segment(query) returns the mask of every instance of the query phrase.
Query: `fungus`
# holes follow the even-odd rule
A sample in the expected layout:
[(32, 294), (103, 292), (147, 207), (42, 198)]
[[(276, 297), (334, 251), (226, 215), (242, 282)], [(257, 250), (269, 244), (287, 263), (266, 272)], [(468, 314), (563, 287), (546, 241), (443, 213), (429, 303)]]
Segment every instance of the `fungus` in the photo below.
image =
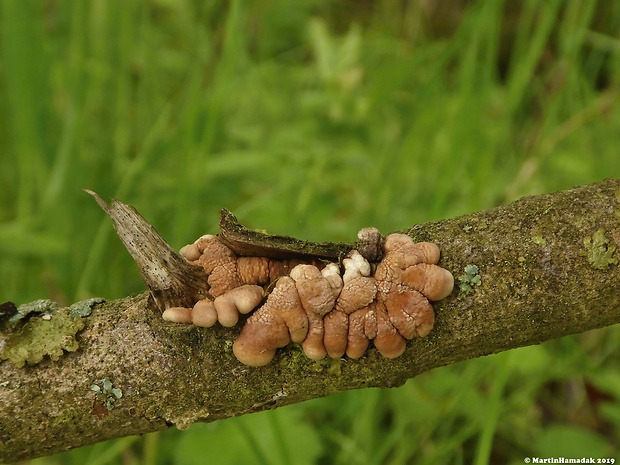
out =
[(443, 299), (449, 295), (453, 290), (454, 282), (453, 276), (449, 271), (434, 264), (422, 263), (407, 268), (402, 275), (402, 280), (410, 287), (420, 292), (430, 301), (438, 301)]
[(239, 336), (233, 344), (233, 352), (239, 361), (249, 366), (263, 366), (270, 362), (275, 354), (276, 349), (285, 346), (291, 341), (300, 343), (305, 339), (308, 332), (308, 319), (297, 292), (294, 280), (290, 277), (286, 276), (279, 279), (264, 305), (257, 310), (246, 322)]
[(191, 262), (198, 260), (202, 254), (202, 251), (197, 247), (199, 246), (195, 243), (189, 244), (181, 248), (179, 252), (182, 257)]
[(192, 323), (192, 311), (190, 308), (180, 307), (172, 307), (167, 309), (163, 312), (162, 317), (164, 320), (176, 323), (182, 323), (187, 324)]
[(264, 257), (238, 257), (218, 236), (210, 235), (204, 235), (194, 242), (181, 248), (180, 253), (188, 262), (202, 267), (208, 275), (208, 283), (210, 287), (210, 294), (214, 297), (221, 295), (237, 287), (247, 284), (263, 286), (270, 284), (280, 277), (288, 275), (296, 265), (304, 263), (297, 259), (287, 260), (277, 260)]
[(239, 314), (246, 314), (252, 311), (261, 302), (263, 294), (263, 290), (260, 286), (252, 285), (243, 285), (215, 298), (214, 302), (214, 306), (217, 313), (217, 318), (221, 325), (227, 327), (232, 327), (237, 323)]
[(410, 339), (416, 336), (424, 336), (429, 333), (434, 324), (434, 311), (429, 302), (443, 299), (453, 291), (453, 278), (450, 272), (436, 265), (440, 257), (440, 251), (436, 244), (426, 242), (414, 243), (409, 236), (402, 234), (392, 234), (387, 237), (384, 248), (384, 257), (377, 267), (375, 277), (383, 306), (378, 306), (377, 311), (378, 330), (375, 345), (384, 356), (390, 356), (383, 353), (381, 346), (391, 354), (396, 353), (403, 344), (399, 341), (390, 349), (385, 340), (392, 331), (382, 327), (385, 313), (394, 327), (403, 338)]
[(200, 300), (196, 303), (192, 309), (181, 307), (172, 307), (165, 310), (162, 316), (164, 320), (179, 323), (192, 323), (195, 325), (203, 327), (212, 327), (218, 320), (222, 326), (229, 327), (233, 326), (238, 322), (239, 314), (246, 314), (252, 311), (260, 304), (263, 295), (263, 291), (262, 287), (254, 285), (242, 285), (220, 295), (212, 301), (209, 298)]
[(295, 282), (297, 292), (308, 319), (308, 333), (302, 344), (304, 352), (309, 359), (320, 360), (326, 356), (327, 352), (323, 343), (324, 331), (323, 320), (326, 314), (332, 310), (343, 285), (338, 266), (332, 262), (320, 272), (317, 267), (310, 265), (298, 265), (291, 271), (290, 276)]
[[(202, 266), (208, 275), (208, 283), (210, 287), (209, 291), (212, 296), (216, 297), (243, 284), (237, 269), (236, 263), (237, 259), (233, 252), (220, 241), (217, 236), (209, 235), (205, 235), (198, 239), (194, 244), (202, 255), (195, 262)], [(193, 253), (187, 255), (194, 256)]]
[(207, 274), (211, 297), (197, 301), (192, 309), (177, 307), (167, 309), (163, 315), (166, 320), (209, 327), (218, 322), (224, 326), (235, 326), (241, 314), (248, 314), (261, 304), (265, 287), (276, 284), (264, 303), (248, 318), (233, 346), (233, 352), (239, 361), (249, 366), (264, 366), (272, 360), (277, 349), (291, 342), (301, 343), (306, 356), (313, 360), (342, 357), (345, 353), (351, 358), (360, 358), (372, 342), (383, 357), (396, 358), (405, 351), (407, 339), (428, 334), (434, 325), (434, 312), (430, 302), (443, 299), (452, 292), (454, 280), (450, 272), (438, 266), (440, 251), (437, 245), (427, 242), (416, 243), (406, 234), (391, 234), (384, 239), (376, 228), (365, 228), (358, 233), (360, 251), (352, 249), (342, 261), (344, 272), (341, 278), (339, 265), (331, 262), (320, 269), (313, 264), (259, 257), (239, 257), (216, 236), (206, 235), (181, 249), (181, 255), (190, 262), (202, 266)]
[(218, 320), (218, 314), (215, 306), (213, 301), (207, 298), (208, 299), (202, 299), (197, 302), (192, 309), (192, 323), (197, 326), (204, 327), (212, 327)]
[(377, 228), (373, 227), (368, 227), (360, 230), (357, 235), (359, 242), (358, 250), (365, 259), (371, 262), (378, 262), (382, 257), (383, 236), (382, 236)]
[(377, 334), (373, 340), (374, 345), (381, 355), (387, 358), (395, 358), (401, 355), (404, 351), (406, 347), (406, 343), (405, 339), (397, 330), (393, 324), (389, 315), (381, 305), (376, 305)]
[(356, 359), (362, 356), (368, 347), (371, 340), (375, 338), (377, 333), (377, 326), (376, 313), (373, 307), (370, 306), (354, 312), (349, 316), (349, 330), (346, 351), (346, 355), (352, 359)]
[(343, 286), (333, 310), (325, 316), (324, 323), (325, 331), (324, 342), (328, 355), (333, 358), (338, 358), (344, 355), (348, 344), (349, 322), (349, 315), (356, 311), (369, 305), (376, 298), (376, 288), (374, 280), (370, 275), (371, 269), (369, 262), (356, 250), (352, 250), (343, 261), (345, 272), (343, 276)]

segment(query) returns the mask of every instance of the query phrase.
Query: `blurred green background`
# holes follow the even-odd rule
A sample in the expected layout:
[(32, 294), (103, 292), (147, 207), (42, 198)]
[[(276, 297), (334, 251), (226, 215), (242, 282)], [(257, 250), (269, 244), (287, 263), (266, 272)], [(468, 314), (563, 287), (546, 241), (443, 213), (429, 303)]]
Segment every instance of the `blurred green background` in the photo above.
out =
[[(620, 1), (310, 0), (280, 1), (100, 0), (0, 0), (0, 299), (22, 303), (44, 297), (67, 303), (93, 296), (115, 299), (145, 289), (136, 268), (113, 231), (110, 222), (81, 187), (131, 203), (177, 248), (205, 233), (217, 231), (218, 209), (226, 206), (247, 226), (319, 241), (351, 241), (360, 227), (374, 225), (385, 233), (419, 223), (491, 208), (525, 195), (550, 192), (620, 175)], [(620, 340), (617, 326), (432, 371), (397, 389), (356, 391), (231, 420), (112, 441), (31, 462), (38, 464), (470, 464), (518, 464), (527, 456), (608, 457), (620, 446)]]

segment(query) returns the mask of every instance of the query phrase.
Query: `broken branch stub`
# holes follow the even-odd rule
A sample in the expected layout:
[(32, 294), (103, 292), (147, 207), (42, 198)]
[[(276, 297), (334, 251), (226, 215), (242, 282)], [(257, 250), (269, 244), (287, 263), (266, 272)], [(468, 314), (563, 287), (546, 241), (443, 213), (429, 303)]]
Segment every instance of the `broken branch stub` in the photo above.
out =
[(139, 267), (143, 279), (160, 311), (173, 307), (191, 307), (199, 300), (208, 296), (209, 287), (206, 274), (203, 268), (189, 263), (178, 253), (172, 249), (150, 224), (131, 206), (112, 198), (109, 205), (95, 192), (84, 189), (84, 191), (93, 197), (99, 205), (112, 220), (117, 234)]

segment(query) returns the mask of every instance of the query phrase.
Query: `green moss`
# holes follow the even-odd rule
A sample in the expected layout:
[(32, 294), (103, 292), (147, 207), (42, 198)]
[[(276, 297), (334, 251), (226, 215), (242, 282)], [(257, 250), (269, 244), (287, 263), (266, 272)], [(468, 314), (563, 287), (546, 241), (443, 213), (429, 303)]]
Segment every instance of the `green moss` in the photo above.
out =
[(72, 352), (78, 350), (78, 343), (74, 337), (76, 333), (84, 327), (84, 323), (81, 318), (73, 318), (68, 309), (64, 309), (52, 315), (45, 315), (41, 317), (33, 317), (18, 331), (8, 336), (0, 357), (4, 360), (9, 360), (18, 367), (23, 367), (26, 362), (32, 365), (39, 363), (47, 354), (55, 362), (63, 355), (64, 351)]
[(542, 235), (538, 234), (534, 235), (532, 235), (532, 241), (536, 244), (542, 247), (545, 247), (547, 243), (546, 242), (546, 241)]
[(591, 237), (589, 236), (584, 239), (584, 245), (587, 251), (588, 260), (593, 268), (601, 270), (607, 269), (610, 265), (614, 265), (618, 263), (617, 259), (612, 257), (617, 247), (615, 245), (611, 244), (605, 236), (605, 231), (602, 227)]
[(341, 369), (341, 359), (339, 358), (329, 358), (328, 374), (334, 376), (340, 376), (342, 372)]

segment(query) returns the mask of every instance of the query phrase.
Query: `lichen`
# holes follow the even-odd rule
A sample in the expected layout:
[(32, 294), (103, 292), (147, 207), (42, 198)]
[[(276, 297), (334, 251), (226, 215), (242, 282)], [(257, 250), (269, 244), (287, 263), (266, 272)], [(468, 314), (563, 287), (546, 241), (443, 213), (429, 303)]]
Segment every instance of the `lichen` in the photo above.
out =
[(465, 273), (457, 278), (459, 282), (460, 296), (467, 296), (473, 293), (474, 287), (481, 284), (481, 278), (478, 272), (479, 270), (477, 266), (470, 264), (465, 267)]
[(77, 350), (79, 346), (74, 335), (85, 326), (81, 318), (74, 318), (67, 308), (50, 315), (46, 313), (41, 317), (32, 317), (20, 330), (16, 331), (8, 336), (1, 354), (0, 359), (8, 360), (18, 367), (22, 367), (27, 363), (31, 365), (37, 364), (47, 355), (55, 362), (63, 355), (64, 351), (72, 352)]
[[(27, 303), (19, 306), (14, 314), (9, 318), (9, 325), (13, 328), (35, 316), (41, 316), (48, 321), (51, 316), (55, 314), (63, 308), (56, 303), (48, 299), (42, 299)], [(70, 315), (75, 318), (80, 317), (85, 317), (90, 315), (94, 306), (105, 301), (103, 298), (91, 298), (73, 304), (68, 308)]]
[(96, 398), (97, 402), (103, 405), (108, 411), (113, 409), (115, 402), (123, 396), (121, 389), (115, 388), (109, 378), (107, 377), (97, 381), (90, 386), (90, 390), (96, 393)]
[(80, 317), (85, 317), (89, 316), (92, 312), (93, 307), (98, 304), (105, 302), (105, 299), (96, 297), (94, 298), (86, 299), (73, 304), (69, 307), (69, 311), (71, 315), (75, 318)]
[(614, 244), (610, 244), (610, 242), (605, 236), (605, 231), (602, 227), (591, 236), (585, 238), (583, 242), (586, 249), (588, 259), (592, 267), (599, 270), (606, 270), (610, 265), (614, 265), (618, 263), (617, 259), (613, 257), (616, 247)]
[(19, 322), (28, 318), (36, 314), (52, 314), (58, 311), (61, 307), (56, 303), (47, 299), (42, 299), (21, 305), (17, 308), (17, 312), (9, 320), (10, 327), (15, 327)]
[(532, 241), (536, 244), (542, 247), (546, 247), (546, 239), (540, 234), (536, 234), (532, 235)]

